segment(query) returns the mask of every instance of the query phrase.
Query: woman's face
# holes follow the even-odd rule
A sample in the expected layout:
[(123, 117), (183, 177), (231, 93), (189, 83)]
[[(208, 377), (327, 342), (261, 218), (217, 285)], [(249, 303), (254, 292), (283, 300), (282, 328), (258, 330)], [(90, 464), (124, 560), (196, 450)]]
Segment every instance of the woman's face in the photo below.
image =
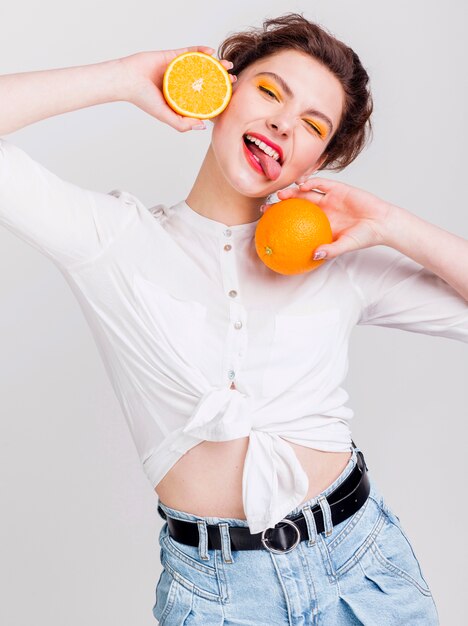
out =
[[(284, 50), (254, 62), (242, 71), (233, 85), (233, 95), (227, 108), (214, 119), (211, 146), (221, 171), (229, 182), (238, 192), (251, 197), (261, 197), (288, 186), (318, 169), (324, 157), (324, 152), (339, 124), (344, 102), (344, 92), (339, 80), (327, 69), (307, 54), (294, 50)], [(260, 147), (253, 146), (252, 151), (247, 148), (252, 142), (245, 143), (245, 134), (260, 135), (264, 143), (270, 143), (281, 157), (265, 155)]]

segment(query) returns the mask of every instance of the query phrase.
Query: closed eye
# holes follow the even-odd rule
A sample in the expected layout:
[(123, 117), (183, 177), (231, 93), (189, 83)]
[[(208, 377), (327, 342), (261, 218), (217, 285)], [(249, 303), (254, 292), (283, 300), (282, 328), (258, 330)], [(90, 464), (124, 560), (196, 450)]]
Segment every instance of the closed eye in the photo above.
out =
[(258, 86), (259, 90), (260, 90), (268, 94), (268, 95), (273, 97), (277, 100), (278, 100), (277, 96), (272, 91), (265, 87), (261, 85)]
[(323, 137), (323, 133), (321, 129), (315, 124), (306, 120), (305, 120), (308, 125), (313, 128), (320, 137)]

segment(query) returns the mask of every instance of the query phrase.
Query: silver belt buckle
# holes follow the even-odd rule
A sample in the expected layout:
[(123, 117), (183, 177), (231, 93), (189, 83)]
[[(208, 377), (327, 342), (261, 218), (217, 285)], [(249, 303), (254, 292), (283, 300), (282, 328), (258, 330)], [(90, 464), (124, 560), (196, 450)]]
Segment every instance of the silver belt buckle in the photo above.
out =
[(270, 547), (267, 543), (268, 539), (265, 538), (265, 532), (275, 529), (268, 528), (263, 531), (262, 530), (261, 541), (264, 547), (271, 552), (279, 554), (287, 553), (293, 550), (297, 546), (300, 541), (300, 530), (296, 524), (292, 521), (287, 519), (283, 519), (274, 526), (276, 527), (283, 522), (292, 526), (296, 530), (297, 536), (292, 546), (284, 550), (274, 548)]

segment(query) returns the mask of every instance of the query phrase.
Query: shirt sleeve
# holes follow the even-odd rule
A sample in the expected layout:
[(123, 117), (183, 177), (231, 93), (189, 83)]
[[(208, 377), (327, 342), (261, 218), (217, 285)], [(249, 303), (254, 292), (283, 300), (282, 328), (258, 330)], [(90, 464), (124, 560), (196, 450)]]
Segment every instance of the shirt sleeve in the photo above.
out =
[(350, 252), (338, 257), (361, 300), (361, 307), (358, 325), (372, 325), (389, 327), (468, 342), (468, 302), (444, 280), (423, 266), (391, 247), (379, 245)]
[(68, 269), (76, 264), (93, 259), (106, 249), (123, 230), (132, 217), (130, 194), (116, 190), (106, 193), (88, 190), (63, 180), (36, 161), (20, 148), (0, 137), (0, 224), (50, 258), (60, 266)]

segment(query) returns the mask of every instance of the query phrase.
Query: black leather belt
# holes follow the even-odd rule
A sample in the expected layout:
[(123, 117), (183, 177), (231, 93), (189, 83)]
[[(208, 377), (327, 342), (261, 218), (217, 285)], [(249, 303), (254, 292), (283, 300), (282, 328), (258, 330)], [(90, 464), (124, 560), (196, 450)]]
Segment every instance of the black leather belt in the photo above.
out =
[[(299, 542), (310, 539), (304, 514), (295, 517), (283, 519), (273, 527), (252, 535), (248, 527), (229, 526), (229, 532), (231, 543), (231, 550), (245, 550), (266, 549), (272, 552), (281, 553), (289, 552), (297, 546)], [(330, 506), (332, 523), (335, 526), (349, 517), (361, 508), (367, 499), (370, 491), (370, 485), (367, 473), (368, 469), (360, 449), (357, 453), (357, 463), (345, 480), (333, 491), (326, 498)], [(199, 535), (197, 522), (177, 519), (169, 516), (158, 506), (158, 512), (167, 522), (170, 536), (175, 540), (181, 543), (193, 546), (199, 546)], [(208, 549), (221, 549), (221, 536), (219, 527), (215, 525), (207, 525), (208, 541)], [(314, 515), (317, 533), (321, 533), (326, 529), (321, 508), (318, 503), (310, 510)]]

